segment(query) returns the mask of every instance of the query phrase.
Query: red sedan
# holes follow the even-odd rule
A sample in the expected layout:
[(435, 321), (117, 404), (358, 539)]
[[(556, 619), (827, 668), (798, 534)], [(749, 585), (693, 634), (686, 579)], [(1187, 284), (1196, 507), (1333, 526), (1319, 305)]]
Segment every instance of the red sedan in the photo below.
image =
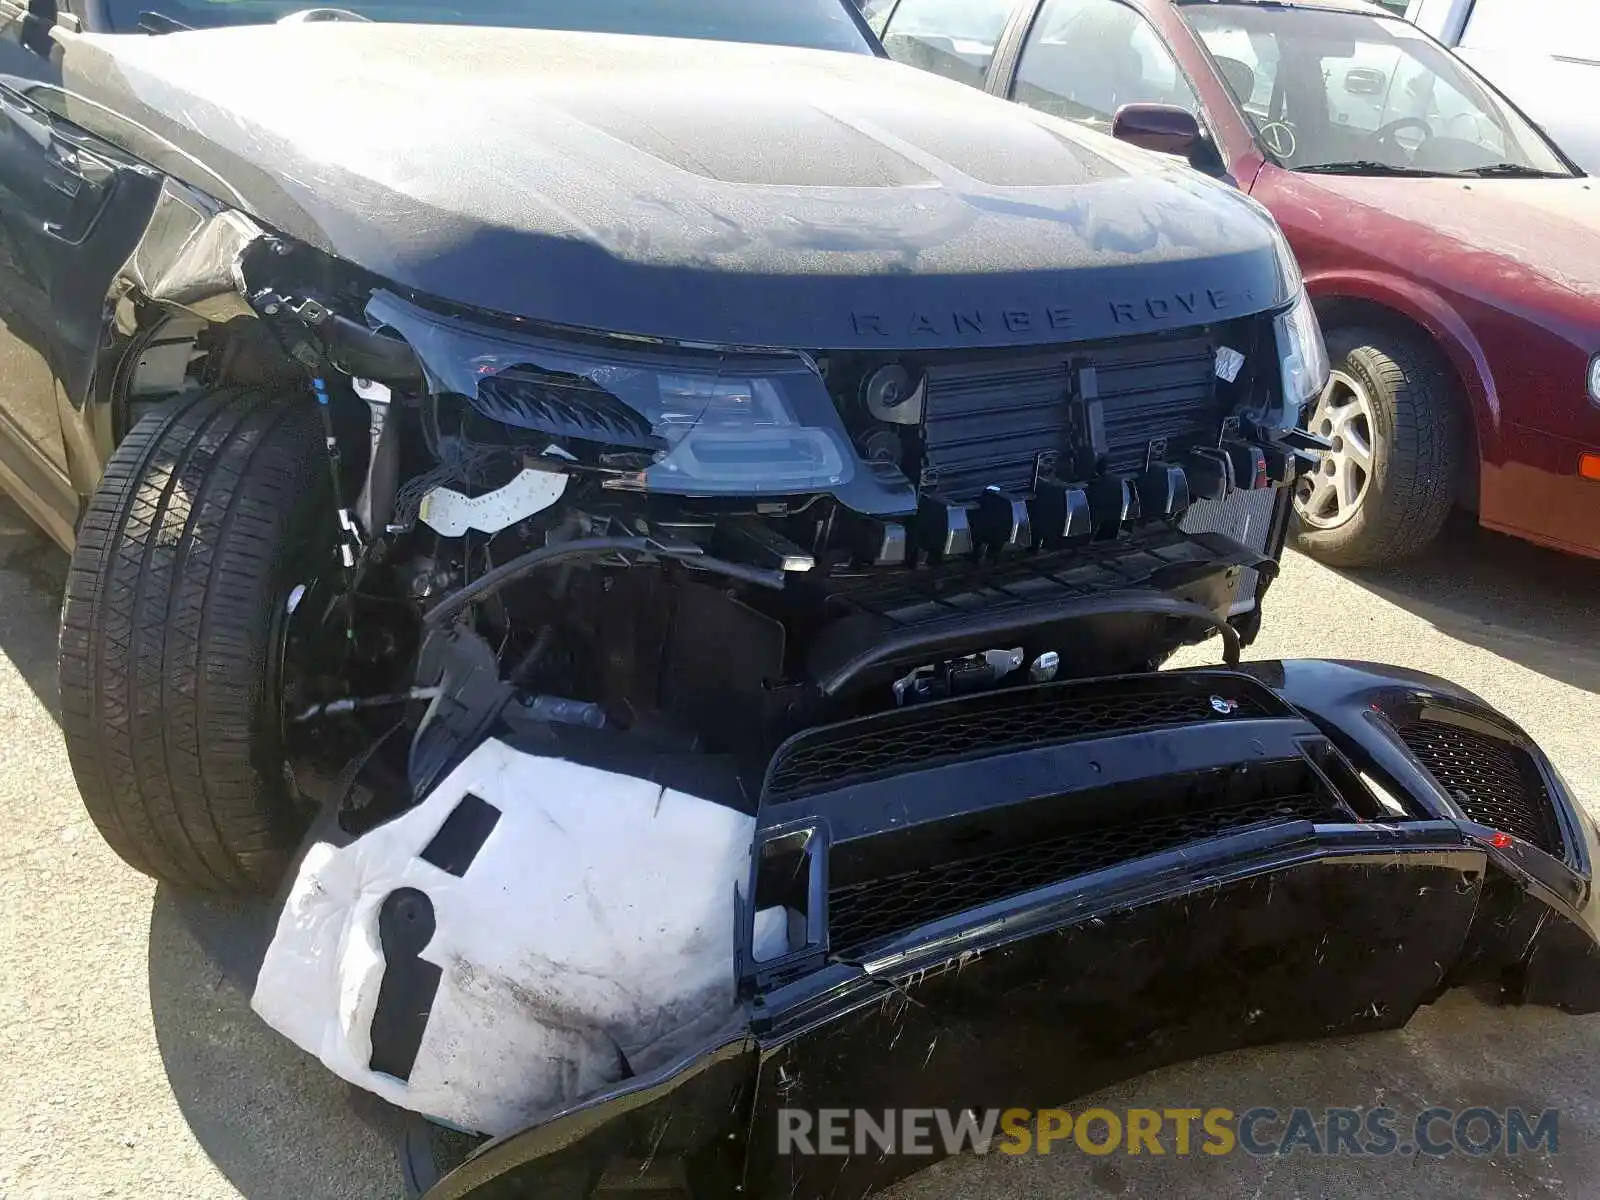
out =
[(1352, 566), (1396, 561), (1428, 544), (1458, 502), (1475, 508), (1484, 525), (1565, 550), (1600, 557), (1600, 184), (1582, 175), (1522, 114), (1441, 45), (1376, 5), (1344, 0), (868, 0), (866, 14), (893, 57), (1108, 133), (1126, 105), (1178, 105), (1199, 115), (1208, 154), (1279, 220), (1300, 260), (1334, 359), (1334, 379), (1309, 424), (1333, 443), (1319, 474), (1303, 482), (1298, 500), (1301, 548), (1330, 563)]

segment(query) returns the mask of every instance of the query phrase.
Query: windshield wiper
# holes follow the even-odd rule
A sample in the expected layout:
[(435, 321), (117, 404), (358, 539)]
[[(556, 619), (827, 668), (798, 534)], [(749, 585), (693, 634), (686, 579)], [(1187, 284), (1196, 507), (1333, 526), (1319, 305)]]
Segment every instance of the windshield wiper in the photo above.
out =
[(1443, 173), (1408, 167), (1398, 166), (1373, 160), (1351, 160), (1353, 161), (1323, 163), (1291, 168), (1299, 173), (1319, 173), (1353, 175), (1417, 177), (1443, 178)]
[(1569, 174), (1562, 172), (1550, 172), (1528, 165), (1513, 163), (1501, 163), (1466, 170), (1458, 173), (1463, 176), (1489, 178), (1493, 177), (1516, 178), (1571, 178)]

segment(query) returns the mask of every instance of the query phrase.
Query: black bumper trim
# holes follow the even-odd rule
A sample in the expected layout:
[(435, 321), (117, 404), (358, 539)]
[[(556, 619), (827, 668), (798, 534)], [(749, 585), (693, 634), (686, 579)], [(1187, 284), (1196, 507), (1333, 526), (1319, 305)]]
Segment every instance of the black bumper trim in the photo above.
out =
[[(930, 1163), (929, 1157), (786, 1158), (777, 1153), (776, 1122), (779, 1108), (985, 1108), (1058, 1104), (1154, 1067), (1232, 1048), (1398, 1027), (1449, 988), (1470, 986), (1510, 1001), (1600, 1012), (1600, 912), (1586, 867), (1600, 850), (1594, 827), (1535, 749), (1559, 824), (1572, 840), (1561, 858), (1462, 817), (1383, 723), (1384, 706), (1409, 695), (1491, 714), (1479, 700), (1439, 679), (1361, 664), (1267, 663), (1249, 669), (1278, 693), (1294, 715), (1179, 728), (1046, 748), (1047, 760), (1072, 773), (1112, 743), (1143, 747), (1140, 780), (1189, 762), (1259, 762), (1291, 746), (1327, 786), (1346, 792), (1368, 775), (1405, 801), (1410, 816), (1393, 820), (1281, 821), (1241, 829), (921, 922), (848, 961), (833, 956), (755, 989), (737, 1023), (705, 1053), (617, 1088), (486, 1148), (429, 1192), (430, 1200), (530, 1195), (557, 1200), (586, 1198), (615, 1161), (674, 1155), (697, 1197), (864, 1196)], [(863, 809), (855, 786), (762, 808), (761, 833), (800, 829), (825, 846), (851, 830), (866, 841), (986, 805), (994, 796), (926, 786), (954, 769), (949, 765), (860, 785), (882, 791)], [(1013, 801), (1053, 771), (1011, 769), (1012, 756), (979, 760)], [(1349, 773), (1321, 772), (1314, 748), (1338, 749)]]

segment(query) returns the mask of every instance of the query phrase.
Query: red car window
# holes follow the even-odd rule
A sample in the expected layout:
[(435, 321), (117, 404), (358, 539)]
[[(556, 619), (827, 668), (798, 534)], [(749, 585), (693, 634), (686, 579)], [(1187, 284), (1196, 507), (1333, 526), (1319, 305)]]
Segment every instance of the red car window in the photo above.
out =
[(1045, 112), (1101, 129), (1108, 129), (1117, 109), (1129, 103), (1165, 103), (1198, 110), (1198, 101), (1168, 48), (1143, 16), (1117, 0), (1046, 0), (1029, 34), (1023, 50), (1013, 90), (1013, 99)]

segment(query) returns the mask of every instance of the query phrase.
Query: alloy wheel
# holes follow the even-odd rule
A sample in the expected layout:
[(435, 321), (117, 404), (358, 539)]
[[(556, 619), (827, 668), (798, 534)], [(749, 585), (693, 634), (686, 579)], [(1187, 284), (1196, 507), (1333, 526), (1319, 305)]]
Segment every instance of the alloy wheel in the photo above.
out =
[(1344, 371), (1335, 371), (1308, 425), (1311, 431), (1333, 442), (1315, 471), (1301, 478), (1296, 497), (1296, 508), (1301, 521), (1312, 529), (1333, 529), (1353, 520), (1369, 492), (1374, 469), (1375, 421), (1373, 404), (1365, 386)]

